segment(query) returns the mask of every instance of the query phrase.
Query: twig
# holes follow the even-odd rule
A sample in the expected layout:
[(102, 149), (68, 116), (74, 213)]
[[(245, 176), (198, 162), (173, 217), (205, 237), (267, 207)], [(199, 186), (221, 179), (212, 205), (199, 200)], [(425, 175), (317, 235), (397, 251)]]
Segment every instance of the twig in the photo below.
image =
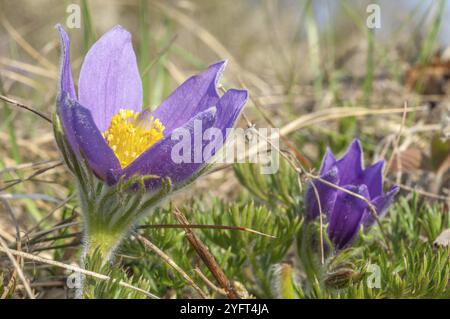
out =
[(46, 160), (42, 161), (34, 162), (24, 163), (14, 166), (6, 167), (1, 170), (0, 171), (0, 175), (6, 173), (19, 170), (31, 168), (38, 166), (60, 162), (60, 160)]
[(28, 235), (36, 229), (46, 220), (51, 216), (59, 209), (65, 206), (75, 195), (73, 194), (64, 200), (53, 209), (45, 216), (41, 219), (40, 219), (38, 223), (28, 230), (25, 235), (27, 236)]
[(80, 236), (84, 233), (82, 232), (74, 232), (76, 233), (71, 233), (50, 237), (39, 239), (31, 240), (27, 243), (31, 245), (32, 245), (45, 242), (58, 240), (61, 239), (65, 239)]
[[(405, 190), (407, 191), (414, 192), (420, 195), (438, 200), (440, 200), (450, 202), (450, 196), (448, 197), (441, 195), (425, 191), (408, 186), (404, 184), (397, 184), (400, 188)], [(394, 182), (388, 179), (390, 181), (388, 182), (394, 183)]]
[[(10, 250), (7, 246), (3, 239), (0, 236), (0, 246), (1, 244), (0, 250), (2, 250), (8, 257), (12, 263), (17, 273), (25, 288), (25, 290), (30, 299), (35, 299), (34, 295), (28, 282), (23, 272), (18, 263), (14, 257), (13, 250)], [(22, 253), (22, 252), (14, 250), (14, 252)], [(23, 256), (18, 255), (22, 258)]]
[[(80, 267), (65, 264), (60, 262), (37, 256), (28, 253), (6, 248), (8, 247), (0, 247), (0, 251), (7, 253), (7, 251), (12, 255), (19, 256), (31, 260), (47, 264), (58, 267), (89, 276), (102, 280), (106, 281), (111, 280), (111, 277), (98, 273), (80, 268)], [(134, 286), (128, 283), (122, 281), (118, 281), (118, 284), (123, 287), (131, 289), (139, 292), (153, 299), (160, 299), (157, 296), (140, 288)], [(118, 280), (114, 279), (112, 280), (115, 282)]]
[(58, 163), (38, 170), (36, 172), (29, 176), (24, 179), (21, 179), (13, 182), (8, 185), (1, 188), (0, 187), (0, 192), (10, 188), (16, 185), (21, 183), (32, 179), (39, 175), (40, 175), (50, 170), (63, 165), (62, 161)]
[[(240, 299), (239, 295), (236, 292), (228, 279), (225, 274), (209, 251), (206, 245), (198, 239), (198, 238), (192, 231), (192, 230), (187, 227), (185, 229), (186, 237), (192, 246), (205, 264), (211, 272), (219, 284), (226, 292), (228, 298), (233, 299)], [(184, 215), (176, 208), (173, 212), (176, 218), (180, 224), (185, 225), (189, 225), (189, 223)]]
[(215, 225), (197, 224), (191, 224), (182, 226), (178, 225), (168, 224), (157, 224), (155, 225), (142, 225), (138, 227), (139, 229), (154, 228), (156, 229), (161, 228), (172, 228), (183, 229), (187, 228), (194, 229), (212, 229), (231, 230), (248, 232), (254, 234), (274, 239), (278, 237), (271, 235), (267, 234), (254, 230), (250, 228), (238, 226)]
[[(406, 120), (406, 117), (408, 109), (408, 104), (406, 100), (404, 103), (404, 112), (403, 112), (401, 124), (398, 132), (393, 144), (393, 151), (385, 168), (384, 172), (384, 176), (385, 178), (390, 169), (394, 159), (395, 156), (399, 167), (399, 176), (401, 176), (402, 170), (400, 154), (399, 149), (398, 151), (400, 140), (402, 135)], [(401, 181), (398, 177), (397, 180), (397, 184)]]
[[(65, 283), (64, 281), (50, 281), (46, 282), (34, 282), (30, 284), (31, 287), (36, 288), (56, 287), (62, 287), (66, 284)], [(18, 288), (22, 286), (20, 285), (18, 285)]]
[(134, 237), (146, 247), (155, 253), (184, 278), (194, 289), (202, 298), (206, 299), (208, 298), (201, 288), (194, 282), (184, 270), (175, 263), (171, 257), (166, 254), (149, 240), (143, 236), (139, 234), (135, 233), (133, 237)]
[[(281, 127), (279, 131), (273, 133), (268, 137), (262, 137), (263, 141), (251, 148), (248, 152), (249, 157), (258, 152), (260, 148), (265, 146), (268, 141), (282, 136), (288, 136), (289, 134), (302, 128), (328, 121), (335, 120), (342, 118), (353, 117), (360, 117), (372, 115), (383, 115), (381, 114), (390, 115), (405, 112), (404, 108), (374, 109), (370, 109), (361, 107), (335, 107), (303, 115)], [(407, 110), (408, 113), (413, 112), (426, 111), (426, 107), (415, 107), (417, 108)], [(247, 121), (247, 126), (252, 127), (251, 123)], [(298, 164), (302, 164), (300, 160)], [(303, 170), (303, 165), (301, 165), (301, 166)]]
[[(20, 227), (13, 209), (10, 205), (7, 199), (0, 197), (0, 201), (2, 202), (9, 214), (15, 226), (16, 236), (15, 241), (16, 239), (16, 249), (20, 251), (22, 247), (22, 241), (20, 231)], [(14, 286), (16, 279), (17, 274), (17, 269), (15, 268), (4, 291), (2, 295), (2, 299), (6, 297)], [(17, 258), (17, 262), (21, 267), (25, 266), (23, 264), (23, 259), (19, 257)]]
[[(36, 233), (35, 232), (34, 237), (31, 238), (30, 241), (35, 241), (40, 238), (44, 236), (57, 230), (62, 229), (73, 226), (81, 224), (81, 222), (67, 222), (69, 223), (58, 224), (54, 227), (48, 230), (44, 230)], [(73, 218), (70, 219), (73, 220)]]
[(10, 243), (13, 243), (15, 240), (15, 238), (11, 235), (2, 229), (0, 227), (0, 237), (1, 237), (5, 240)]
[(314, 183), (311, 183), (311, 185), (315, 194), (316, 199), (318, 206), (319, 211), (320, 231), (320, 238), (321, 258), (321, 264), (324, 265), (325, 263), (324, 243), (323, 234), (323, 214), (320, 199), (319, 193)]
[(68, 248), (76, 247), (80, 245), (82, 242), (81, 240), (77, 240), (70, 243), (52, 246), (42, 247), (34, 248), (30, 251), (35, 252), (36, 252), (52, 250)]
[(194, 272), (201, 278), (210, 289), (220, 294), (220, 295), (227, 296), (227, 294), (225, 290), (216, 286), (203, 274), (199, 268), (193, 268)]
[[(5, 287), (4, 285), (4, 290), (1, 296), (0, 295), (0, 299), (6, 299), (7, 297), (10, 293), (14, 286), (15, 286), (17, 277), (17, 272), (15, 268), (11, 276), (7, 285)], [(16, 286), (17, 288), (19, 287), (17, 286)], [(31, 287), (31, 284), (30, 285)]]
[(147, 73), (151, 70), (151, 69), (159, 60), (159, 59), (163, 57), (171, 47), (175, 41), (177, 37), (177, 34), (176, 34), (174, 35), (173, 35), (168, 44), (161, 50), (157, 53), (157, 57), (145, 68), (141, 75), (142, 78)]
[(7, 103), (26, 110), (31, 112), (37, 115), (45, 120), (50, 123), (52, 123), (52, 121), (50, 117), (32, 107), (26, 105), (14, 100), (10, 98), (0, 94), (0, 100), (2, 100)]
[[(292, 151), (297, 159), (305, 166), (309, 168), (311, 165), (309, 161), (305, 158), (301, 152), (297, 150), (297, 149), (288, 138), (284, 135), (280, 133), (279, 137), (280, 137), (281, 141)], [(277, 127), (270, 118), (263, 110), (263, 108), (257, 100), (251, 95), (250, 94), (250, 98), (253, 103), (265, 121), (272, 127)], [(242, 115), (248, 124), (250, 122), (244, 113)], [(245, 83), (244, 83), (241, 78), (241, 83), (245, 88)]]
[[(237, 226), (209, 225), (192, 224), (188, 225), (170, 224), (157, 224), (153, 225), (143, 225), (136, 227), (139, 229), (146, 229), (150, 228), (155, 229), (184, 229), (188, 228), (193, 229), (216, 229), (231, 230), (244, 231), (263, 236), (270, 238), (278, 238), (275, 236), (266, 234), (249, 228)], [(34, 237), (26, 241), (28, 244), (32, 245), (45, 242), (52, 241), (80, 236), (83, 232), (77, 232), (55, 236), (51, 237), (43, 238), (42, 237), (57, 230), (80, 224), (80, 222), (73, 222), (71, 223), (64, 223), (56, 226), (51, 229), (42, 231), (38, 233), (36, 233)], [(25, 234), (25, 237), (29, 235), (35, 227)]]
[(13, 223), (14, 223), (16, 234), (16, 242), (19, 244), (21, 240), (20, 229), (17, 219), (13, 210), (6, 199), (2, 197), (0, 197), (0, 201), (5, 207), (7, 211), (10, 216)]
[[(362, 117), (372, 115), (391, 115), (405, 112), (404, 108), (371, 109), (360, 107), (334, 107), (332, 108), (326, 109), (305, 115), (301, 116), (295, 120), (287, 124), (280, 129), (280, 134), (286, 135), (299, 129), (305, 127), (320, 123), (327, 121), (350, 117)], [(413, 112), (426, 111), (427, 107), (415, 107), (414, 109), (410, 109), (406, 112)]]

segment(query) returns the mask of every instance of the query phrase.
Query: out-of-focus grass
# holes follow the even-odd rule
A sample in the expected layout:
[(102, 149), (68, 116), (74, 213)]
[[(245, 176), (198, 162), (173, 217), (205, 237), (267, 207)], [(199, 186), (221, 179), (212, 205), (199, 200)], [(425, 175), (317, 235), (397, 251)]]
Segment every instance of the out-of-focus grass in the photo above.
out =
[(419, 56), (419, 62), (423, 64), (429, 61), (433, 54), (436, 49), (436, 42), (438, 34), (445, 12), (446, 0), (439, 0), (437, 6), (431, 27), (424, 41), (424, 43)]
[(315, 94), (319, 100), (322, 93), (322, 81), (321, 60), (321, 56), (319, 40), (319, 34), (315, 16), (312, 5), (312, 1), (307, 1), (305, 9), (305, 24), (307, 35), (309, 52), (313, 77)]
[(90, 9), (89, 4), (87, 0), (82, 0), (81, 4), (83, 21), (83, 33), (84, 53), (86, 54), (90, 47), (94, 42), (95, 40), (95, 36), (94, 27), (92, 21)]
[(150, 30), (148, 10), (148, 1), (144, 0), (141, 0), (140, 4), (139, 15), (140, 46), (139, 58), (140, 64), (140, 70), (142, 75), (143, 95), (143, 105), (148, 107), (150, 100), (150, 74), (147, 72), (143, 73), (150, 65), (150, 51), (151, 47), (150, 40)]
[[(407, 99), (410, 110), (420, 108), (408, 114), (399, 147), (400, 153), (412, 148), (429, 157), (432, 136), (440, 133), (439, 120), (446, 111), (447, 96), (431, 97), (439, 102), (431, 112), (424, 106), (430, 99), (405, 88), (404, 73), (414, 62), (425, 63), (435, 54), (447, 2), (442, 0), (430, 5), (424, 2), (392, 11), (392, 2), (381, 0), (382, 30), (369, 30), (366, 26), (365, 2), (345, 0), (332, 2), (304, 0), (278, 1), (148, 1), (144, 0), (96, 1), (80, 0), (83, 28), (70, 30), (72, 65), (76, 77), (85, 53), (98, 36), (117, 23), (130, 30), (138, 57), (144, 91), (144, 107), (156, 107), (181, 81), (219, 59), (229, 59), (230, 63), (221, 82), (225, 88), (246, 86), (253, 98), (276, 125), (283, 127), (303, 118), (302, 128), (293, 130), (287, 136), (314, 167), (318, 167), (321, 155), (328, 145), (341, 152), (355, 136), (359, 136), (371, 157), (388, 159), (395, 154), (393, 146), (401, 127), (402, 112), (381, 115), (357, 116), (358, 107), (365, 106), (370, 110), (401, 108)], [(266, 268), (291, 259), (289, 254), (298, 229), (295, 223), (302, 196), (295, 176), (253, 180), (239, 169), (219, 171), (201, 180), (186, 195), (174, 200), (199, 223), (224, 223), (255, 227), (262, 231), (279, 232), (281, 239), (270, 244), (278, 249), (265, 251), (268, 241), (251, 235), (210, 230), (200, 233), (211, 242), (211, 249), (229, 276), (243, 283), (257, 296), (274, 297), (272, 275)], [(68, 2), (20, 0), (0, 3), (0, 93), (27, 103), (48, 114), (54, 111), (58, 62), (58, 37), (53, 27), (56, 22), (65, 23)], [(61, 167), (4, 190), (1, 194), (23, 194), (26, 200), (10, 200), (17, 214), (21, 231), (31, 230), (30, 238), (65, 223), (69, 226), (53, 231), (46, 236), (62, 236), (33, 246), (46, 256), (69, 263), (78, 259), (80, 225), (70, 225), (74, 220), (80, 221), (76, 200), (72, 199), (54, 212), (57, 204), (26, 197), (26, 194), (46, 194), (62, 202), (75, 191), (70, 175)], [(0, 130), (0, 187), (8, 187), (9, 180), (28, 177), (42, 167), (10, 168), (60, 157), (51, 138), (51, 127), (40, 119), (2, 103)], [(146, 287), (163, 294), (173, 288), (179, 295), (186, 282), (172, 274), (158, 258), (144, 254), (141, 247), (130, 240), (124, 248), (123, 262), (142, 278)], [(193, 252), (187, 248), (180, 230), (149, 230), (145, 232), (163, 249), (167, 249), (186, 271), (192, 268)], [(397, 222), (402, 208), (395, 206), (394, 220), (386, 219), (392, 233), (409, 231), (415, 241), (424, 230), (416, 226), (421, 223), (440, 230), (446, 225), (437, 226), (430, 221), (417, 221), (410, 192), (404, 191), (402, 199), (411, 210), (403, 214), (413, 222)], [(418, 187), (431, 192), (434, 173), (425, 166), (401, 172), (401, 182), (411, 188)], [(381, 297), (358, 286), (340, 293), (317, 286), (310, 291), (299, 291), (298, 296), (349, 297)], [(244, 113), (259, 127), (268, 126), (251, 100)], [(348, 106), (356, 110), (342, 118), (329, 118), (316, 123), (316, 118), (324, 119), (331, 108)], [(15, 225), (0, 207), (0, 231), (15, 237)], [(40, 281), (61, 275), (53, 268), (51, 273), (40, 271), (30, 272)], [(175, 223), (166, 213), (150, 218), (153, 223)], [(400, 259), (386, 261), (386, 267), (407, 267)], [(440, 199), (448, 197), (448, 186), (442, 184), (437, 195)], [(449, 212), (437, 204), (429, 215), (440, 221), (438, 210)], [(399, 296), (411, 290), (395, 287), (395, 277), (389, 277)], [(193, 202), (183, 200), (203, 193), (202, 200)], [(378, 248), (372, 247), (364, 252), (372, 259)], [(434, 258), (429, 248), (420, 246), (419, 251)], [(38, 289), (44, 297), (51, 294), (50, 289)], [(411, 254), (407, 263), (416, 262), (418, 257)], [(386, 31), (387, 19), (396, 22)], [(388, 175), (390, 182), (399, 174), (395, 172)], [(431, 201), (427, 196), (420, 196), (420, 202)], [(56, 292), (61, 297), (63, 289), (58, 285)], [(428, 231), (430, 241), (436, 231)], [(64, 248), (51, 248), (58, 245), (69, 245)], [(389, 33), (389, 37), (381, 37), (383, 32)], [(406, 250), (398, 248), (399, 256)], [(3, 266), (0, 255), (0, 273)], [(22, 296), (19, 288), (15, 295)], [(288, 281), (286, 287), (294, 287)]]

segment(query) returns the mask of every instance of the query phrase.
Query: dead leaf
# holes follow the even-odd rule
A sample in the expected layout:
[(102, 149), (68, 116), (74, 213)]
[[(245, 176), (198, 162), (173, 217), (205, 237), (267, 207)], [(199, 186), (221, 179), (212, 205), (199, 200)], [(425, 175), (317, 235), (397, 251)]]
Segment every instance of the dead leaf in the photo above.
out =
[(433, 244), (436, 247), (446, 247), (450, 246), (450, 229), (446, 229), (437, 237)]
[(421, 168), (423, 156), (422, 151), (416, 148), (411, 148), (399, 153), (399, 156), (395, 155), (391, 164), (388, 171), (392, 173), (400, 171), (411, 171), (416, 170)]
[(413, 65), (406, 73), (406, 85), (409, 89), (425, 95), (444, 95), (448, 92), (448, 88), (450, 77), (450, 61), (443, 59), (439, 53), (432, 58), (430, 62), (424, 65)]

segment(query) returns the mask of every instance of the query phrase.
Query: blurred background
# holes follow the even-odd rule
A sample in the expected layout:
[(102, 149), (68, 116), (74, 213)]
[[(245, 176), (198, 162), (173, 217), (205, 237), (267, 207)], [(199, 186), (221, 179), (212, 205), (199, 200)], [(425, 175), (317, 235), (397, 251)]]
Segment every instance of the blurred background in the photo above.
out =
[[(307, 169), (316, 170), (327, 145), (339, 155), (353, 138), (358, 137), (363, 142), (367, 162), (383, 158), (387, 161), (387, 184), (400, 183), (405, 197), (411, 197), (411, 190), (420, 190), (426, 198), (448, 202), (450, 179), (450, 48), (450, 4), (447, 0), (380, 1), (332, 0), (245, 0), (235, 1), (213, 0), (115, 0), (67, 1), (45, 0), (0, 0), (0, 94), (50, 115), (55, 109), (59, 59), (59, 38), (54, 26), (60, 22), (68, 32), (71, 40), (72, 68), (76, 84), (83, 57), (96, 39), (115, 25), (120, 24), (131, 32), (144, 86), (144, 107), (154, 108), (184, 80), (218, 60), (228, 59), (229, 63), (221, 81), (223, 88), (244, 87), (249, 90), (251, 98), (245, 110), (246, 116), (258, 127), (276, 126), (293, 144)], [(0, 100), (0, 194), (13, 204), (23, 229), (33, 229), (46, 215), (71, 200), (74, 190), (70, 176), (60, 163), (51, 127), (44, 119)], [(232, 169), (223, 169), (197, 182), (192, 192), (199, 191), (231, 201), (241, 190)], [(14, 240), (14, 224), (0, 205), (0, 236)], [(71, 28), (66, 24), (74, 12), (72, 4), (80, 10), (81, 28)], [(367, 9), (373, 3), (379, 10), (379, 28), (371, 28), (368, 21), (373, 11)], [(245, 121), (241, 120), (240, 126), (246, 127)]]
[[(431, 155), (429, 147), (432, 137), (445, 130), (448, 106), (445, 102), (450, 71), (449, 64), (450, 50), (445, 51), (450, 42), (450, 7), (446, 1), (377, 1), (380, 28), (368, 28), (367, 21), (372, 12), (369, 8), (371, 1), (248, 0), (244, 1), (193, 0), (167, 1), (126, 0), (102, 1), (0, 0), (0, 92), (49, 114), (54, 111), (59, 58), (59, 39), (54, 27), (58, 22), (64, 25), (71, 38), (72, 67), (76, 81), (83, 56), (98, 37), (116, 24), (121, 24), (132, 33), (144, 85), (144, 106), (154, 108), (179, 84), (191, 75), (220, 59), (229, 59), (229, 64), (221, 83), (225, 88), (245, 86), (249, 90), (252, 99), (245, 111), (256, 124), (268, 126), (254, 104), (259, 104), (279, 128), (309, 113), (337, 107), (402, 108), (406, 100), (410, 107), (429, 107), (409, 118), (412, 131), (421, 133), (403, 141), (399, 148), (407, 154), (408, 163), (422, 169), (422, 157)], [(290, 136), (312, 162), (317, 161), (326, 144), (336, 145), (338, 151), (353, 137), (360, 136), (375, 157), (388, 157), (392, 141), (399, 130), (402, 114), (394, 112), (389, 116), (345, 118), (341, 121), (329, 121), (326, 125), (312, 126), (307, 122), (287, 129)], [(46, 161), (57, 157), (49, 125), (35, 116), (3, 104), (0, 110), (1, 167), (6, 168), (33, 162)], [(80, 28), (69, 28), (74, 12), (80, 15)], [(2, 180), (17, 179), (13, 170), (2, 170)], [(73, 12), (73, 4), (80, 11)], [(441, 190), (438, 184), (433, 191)], [(55, 192), (63, 192), (57, 186)]]

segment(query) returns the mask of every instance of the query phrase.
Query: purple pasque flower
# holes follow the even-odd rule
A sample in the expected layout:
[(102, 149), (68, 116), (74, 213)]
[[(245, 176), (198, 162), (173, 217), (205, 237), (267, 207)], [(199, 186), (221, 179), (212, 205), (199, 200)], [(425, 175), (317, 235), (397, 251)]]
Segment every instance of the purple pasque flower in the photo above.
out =
[[(363, 164), (363, 151), (359, 140), (354, 140), (343, 157), (337, 161), (329, 148), (323, 159), (320, 174), (321, 179), (364, 197), (375, 207), (379, 217), (383, 216), (393, 201), (395, 195), (399, 190), (398, 186), (393, 186), (387, 193), (383, 193), (383, 172), (384, 161), (379, 161), (364, 169)], [(350, 194), (332, 187), (316, 179), (314, 183), (320, 200), (320, 207), (328, 224), (328, 235), (336, 249), (341, 249), (351, 244), (362, 225), (366, 229), (376, 222), (366, 202)], [(320, 213), (316, 194), (311, 184), (306, 193), (306, 211), (308, 220), (318, 217)]]
[[(209, 158), (185, 163), (174, 162), (171, 158), (171, 150), (177, 141), (171, 138), (173, 133), (182, 130), (189, 132), (193, 142), (199, 138), (194, 135), (194, 123), (200, 122), (203, 134), (208, 128), (216, 128), (222, 132), (224, 138), (214, 140), (212, 156), (222, 146), (227, 135), (227, 128), (233, 127), (247, 100), (247, 90), (230, 89), (220, 97), (216, 88), (218, 79), (227, 62), (222, 61), (214, 64), (201, 74), (191, 77), (181, 85), (154, 111), (142, 110), (142, 85), (132, 45), (130, 33), (120, 26), (115, 27), (105, 34), (91, 47), (84, 60), (79, 77), (77, 95), (71, 73), (69, 52), (70, 48), (68, 35), (60, 24), (56, 26), (60, 34), (62, 50), (59, 96), (57, 102), (59, 115), (66, 139), (73, 153), (84, 157), (89, 167), (97, 177), (112, 185), (116, 184), (121, 178), (128, 179), (133, 176), (153, 175), (160, 178), (146, 180), (147, 189), (153, 190), (160, 186), (162, 178), (170, 178), (173, 185), (181, 185), (193, 177), (204, 165)], [(209, 142), (203, 140), (202, 148)]]

